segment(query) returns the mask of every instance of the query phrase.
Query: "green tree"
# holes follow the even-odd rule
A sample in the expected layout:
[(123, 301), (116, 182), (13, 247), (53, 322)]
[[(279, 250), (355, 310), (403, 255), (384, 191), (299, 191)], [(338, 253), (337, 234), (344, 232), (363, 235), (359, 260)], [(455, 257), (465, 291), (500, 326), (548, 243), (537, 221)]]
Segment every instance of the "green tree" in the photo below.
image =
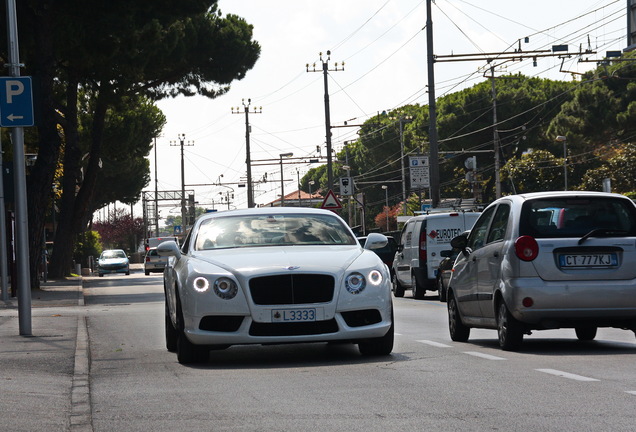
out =
[(501, 177), (502, 183), (507, 183), (513, 185), (515, 193), (523, 193), (554, 190), (563, 190), (564, 185), (563, 166), (563, 158), (557, 158), (549, 152), (545, 150), (534, 150), (523, 154), (518, 158), (516, 157), (509, 160), (501, 169)]
[[(32, 282), (37, 286), (37, 265), (45, 218), (40, 205), (50, 199), (50, 187), (62, 144), (64, 170), (63, 195), (60, 205), (70, 223), (61, 226), (62, 232), (57, 237), (50, 270), (53, 277), (67, 274), (75, 237), (86, 228), (93, 208), (93, 200), (103, 162), (109, 116), (116, 111), (123, 112), (118, 106), (124, 98), (140, 94), (155, 99), (169, 96), (201, 94), (210, 97), (224, 94), (233, 80), (242, 78), (252, 68), (260, 53), (260, 46), (252, 40), (252, 27), (239, 17), (232, 15), (222, 16), (217, 9), (215, 0), (159, 0), (151, 3), (116, 0), (105, 2), (93, 0), (41, 0), (18, 2), (21, 31), (21, 46), (27, 75), (32, 75), (41, 101), (37, 134), (38, 159), (28, 183), (29, 219)], [(83, 127), (90, 138), (84, 147), (82, 140)], [(89, 121), (80, 121), (81, 112), (90, 113)]]
[(603, 191), (603, 180), (607, 178), (611, 179), (612, 191), (629, 195), (636, 192), (636, 144), (632, 143), (604, 147), (603, 156), (604, 162), (600, 167), (588, 170), (583, 177), (580, 188), (584, 190)]

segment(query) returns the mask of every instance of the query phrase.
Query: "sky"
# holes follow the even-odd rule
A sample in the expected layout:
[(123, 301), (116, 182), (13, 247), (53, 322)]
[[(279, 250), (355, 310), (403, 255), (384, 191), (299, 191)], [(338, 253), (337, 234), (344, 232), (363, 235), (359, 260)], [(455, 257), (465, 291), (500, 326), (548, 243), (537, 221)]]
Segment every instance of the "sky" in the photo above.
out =
[[(181, 179), (179, 136), (184, 133), (184, 173), (186, 190), (194, 190), (197, 206), (218, 209), (247, 208), (246, 176), (245, 104), (259, 112), (249, 114), (252, 169), (255, 204), (264, 205), (278, 198), (281, 191), (280, 154), (293, 153), (282, 169), (285, 194), (297, 190), (297, 180), (317, 165), (306, 162), (319, 154), (326, 157), (325, 134), (324, 88), (321, 58), (332, 68), (345, 69), (328, 73), (331, 126), (360, 124), (383, 111), (393, 110), (407, 104), (428, 105), (427, 80), (426, 0), (219, 0), (222, 14), (236, 14), (254, 26), (254, 38), (261, 46), (261, 57), (243, 80), (233, 82), (228, 93), (213, 100), (202, 97), (180, 97), (157, 102), (168, 121), (150, 156), (151, 182), (145, 190), (154, 192), (156, 180), (158, 191), (181, 191)], [(626, 0), (533, 0), (436, 0), (432, 6), (434, 55), (440, 56), (511, 51), (519, 47), (524, 51), (548, 49), (553, 45), (568, 44), (570, 53), (589, 48), (599, 54), (588, 54), (587, 59), (601, 59), (608, 50), (623, 50), (626, 45)], [(483, 74), (485, 61), (435, 62), (435, 92), (438, 98), (486, 80)], [(530, 60), (505, 63), (497, 73), (515, 73), (560, 80), (572, 80), (576, 73), (596, 67), (594, 62), (581, 62), (575, 55), (564, 62), (557, 58), (539, 58), (535, 67)], [(333, 128), (332, 147), (339, 152), (345, 141), (357, 139), (357, 127)], [(160, 205), (161, 218), (180, 215), (180, 203), (163, 201)], [(397, 195), (389, 200), (398, 203)]]

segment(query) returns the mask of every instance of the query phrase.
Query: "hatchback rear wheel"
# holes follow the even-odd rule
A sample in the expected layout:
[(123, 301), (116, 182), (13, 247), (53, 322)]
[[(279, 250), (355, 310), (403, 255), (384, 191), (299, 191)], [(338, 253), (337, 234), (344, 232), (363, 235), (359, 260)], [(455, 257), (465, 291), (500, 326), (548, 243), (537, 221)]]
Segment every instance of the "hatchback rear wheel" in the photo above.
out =
[(449, 322), (449, 328), (450, 336), (453, 341), (460, 342), (465, 342), (469, 339), (470, 333), (470, 327), (466, 326), (462, 321), (455, 297), (452, 293), (449, 293), (449, 297), (448, 299), (447, 306)]
[(498, 312), (497, 326), (499, 343), (500, 347), (504, 350), (511, 351), (518, 349), (521, 345), (523, 341), (523, 327), (521, 323), (512, 316), (504, 302), (502, 300), (499, 305)]

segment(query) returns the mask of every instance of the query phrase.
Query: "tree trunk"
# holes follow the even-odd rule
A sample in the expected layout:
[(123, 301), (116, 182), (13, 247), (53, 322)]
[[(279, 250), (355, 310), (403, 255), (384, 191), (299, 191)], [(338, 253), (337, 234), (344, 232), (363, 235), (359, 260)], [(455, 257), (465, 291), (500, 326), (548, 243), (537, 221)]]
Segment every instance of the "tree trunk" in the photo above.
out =
[[(72, 175), (79, 172), (82, 157), (77, 136), (77, 124), (69, 125), (68, 129), (71, 134), (67, 138), (64, 163), (65, 167), (64, 182), (64, 188), (60, 213), (60, 221), (56, 234), (56, 247), (51, 264), (53, 275), (65, 276), (70, 271), (73, 257), (73, 253), (78, 234), (83, 233), (92, 216), (92, 208), (91, 203), (99, 169), (104, 126), (109, 98), (108, 91), (100, 91), (97, 100), (93, 120), (89, 158), (81, 184), (77, 190), (79, 175)], [(77, 119), (77, 111), (67, 117)], [(72, 96), (69, 90), (69, 107)]]
[(52, 278), (64, 277), (70, 273), (73, 255), (74, 243), (72, 223), (72, 216), (75, 203), (75, 196), (79, 178), (81, 157), (81, 152), (79, 146), (77, 101), (78, 95), (78, 82), (70, 76), (66, 93), (66, 110), (64, 157), (63, 163), (64, 171), (62, 182), (62, 196), (59, 203), (60, 211), (49, 272)]
[(39, 146), (37, 159), (27, 179), (27, 191), (30, 277), (32, 289), (39, 287), (39, 271), (42, 260), (42, 256), (44, 241), (44, 228), (46, 220), (47, 209), (52, 197), (52, 185), (58, 158), (61, 141), (57, 129), (57, 118), (53, 96), (53, 88), (55, 63), (52, 32), (54, 7), (42, 7), (36, 15), (32, 13), (27, 5), (18, 3), (20, 18), (26, 21), (34, 33), (36, 42), (36, 54), (29, 73), (38, 76), (38, 80), (34, 80), (34, 88), (41, 97), (35, 106), (38, 110), (36, 114)]

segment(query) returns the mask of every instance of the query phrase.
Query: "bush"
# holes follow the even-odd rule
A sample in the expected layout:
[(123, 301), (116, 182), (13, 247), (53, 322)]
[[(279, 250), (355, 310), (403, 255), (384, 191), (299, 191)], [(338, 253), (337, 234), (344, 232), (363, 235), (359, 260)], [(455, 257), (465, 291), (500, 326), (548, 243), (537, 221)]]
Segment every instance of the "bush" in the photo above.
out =
[(92, 256), (96, 258), (100, 255), (103, 248), (100, 235), (97, 231), (88, 231), (79, 235), (75, 246), (75, 250), (73, 256), (76, 263), (81, 263), (83, 267), (88, 267), (88, 257)]

